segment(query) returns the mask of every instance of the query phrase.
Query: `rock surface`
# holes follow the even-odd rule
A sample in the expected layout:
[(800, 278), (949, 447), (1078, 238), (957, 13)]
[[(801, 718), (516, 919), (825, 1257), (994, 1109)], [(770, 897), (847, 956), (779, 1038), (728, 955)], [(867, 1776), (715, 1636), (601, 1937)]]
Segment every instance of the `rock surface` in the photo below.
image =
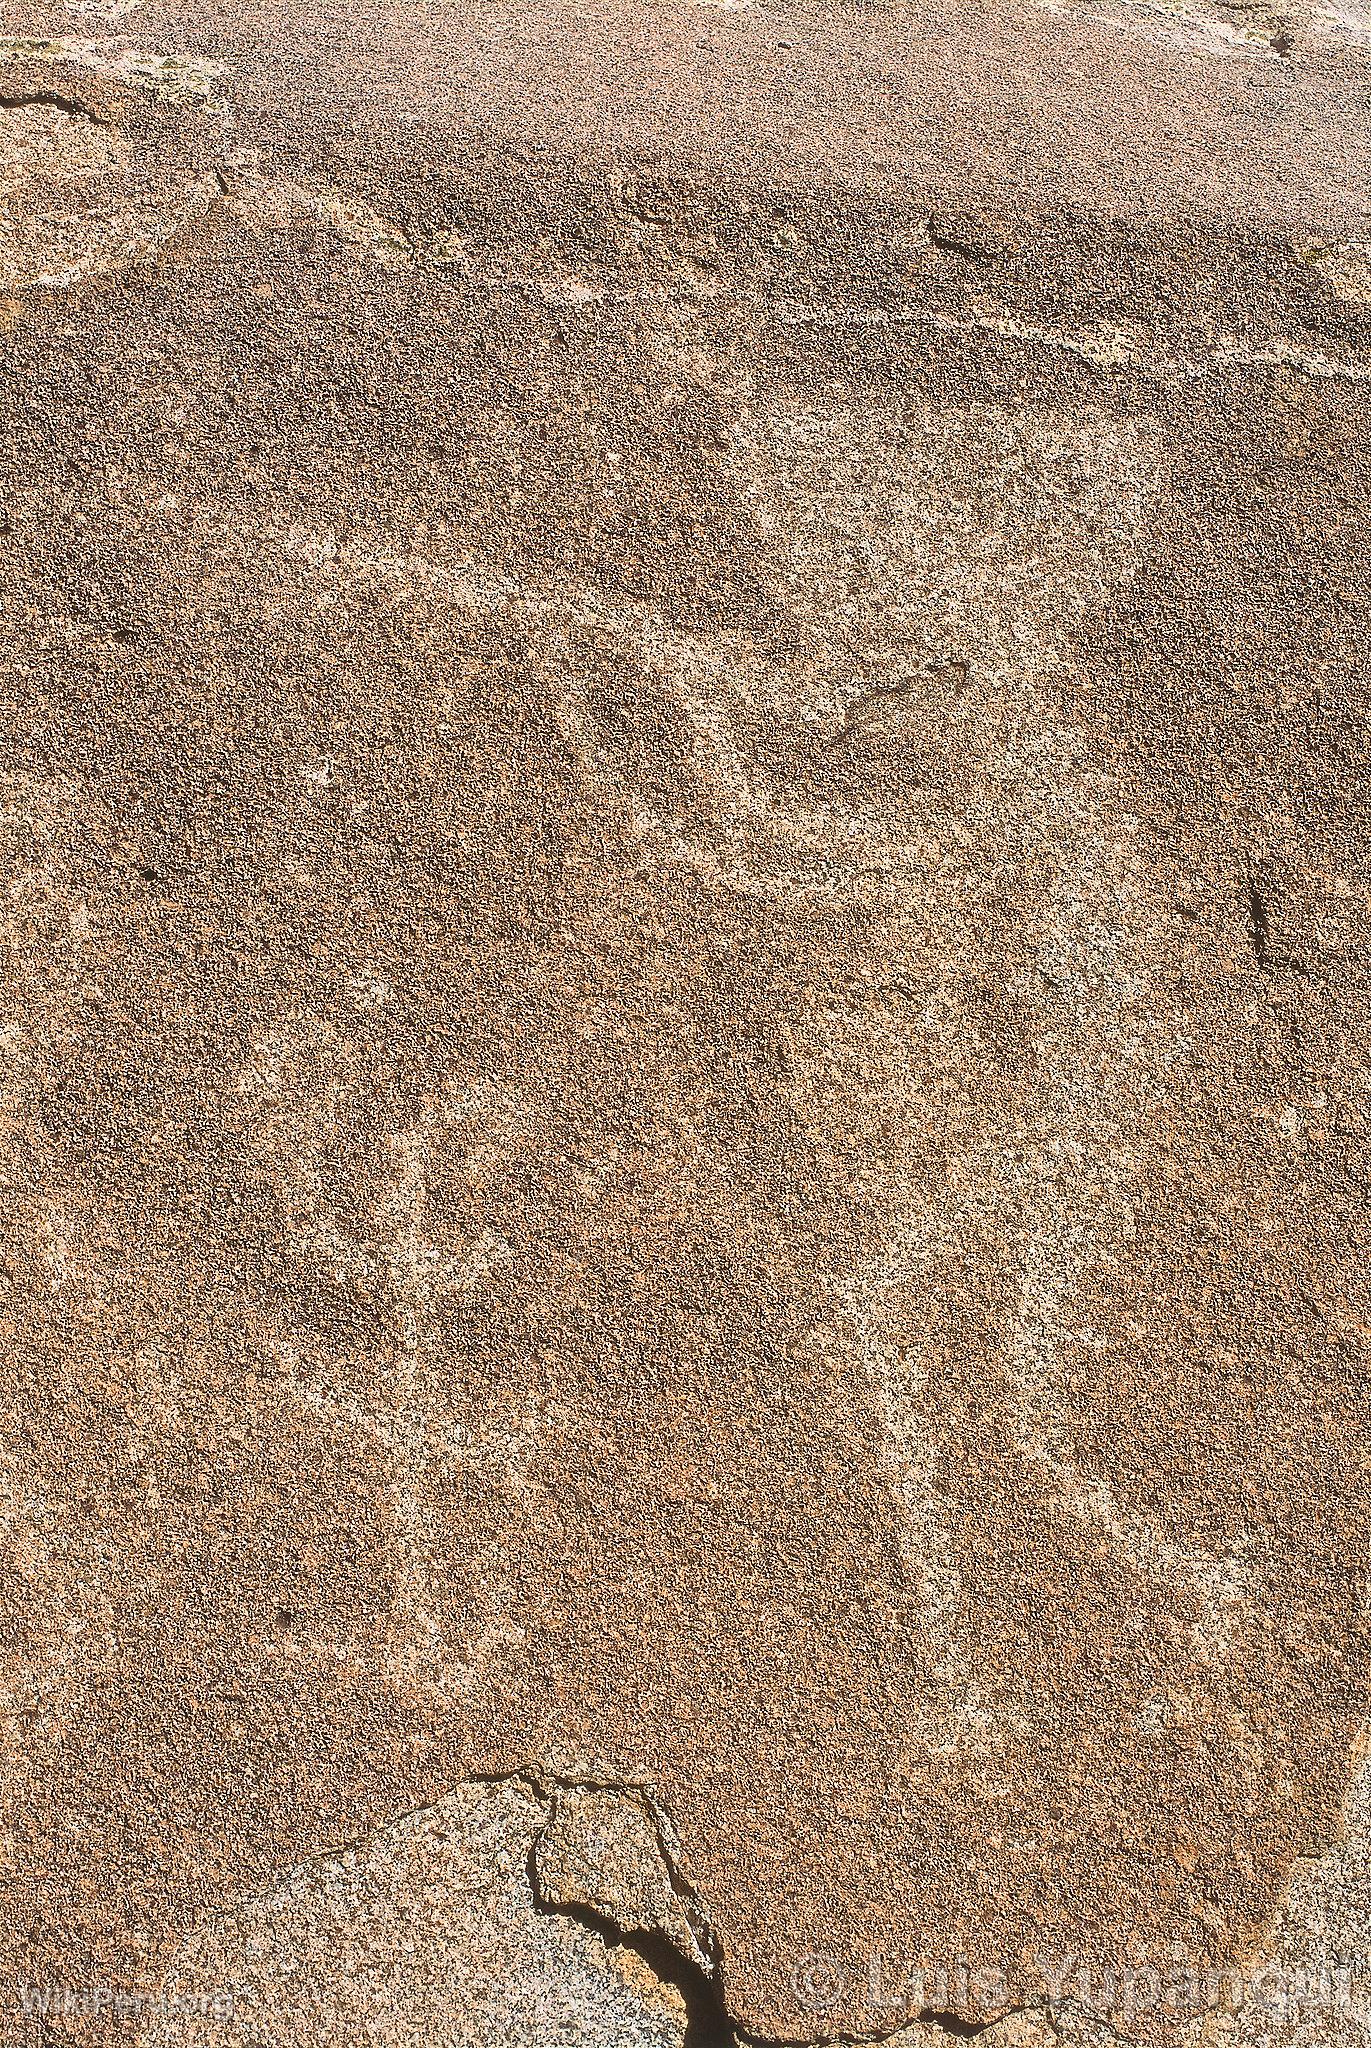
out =
[[(183, 1947), (163, 1983), (168, 2010), (153, 2017), (141, 2036), (147, 2048), (196, 2048), (208, 2038), (246, 2047), (265, 2038), (283, 2044), (380, 2040), (429, 2048), (433, 2042), (539, 2048), (550, 2042), (585, 2042), (588, 2048), (680, 2048), (686, 2037), (687, 2011), (679, 1992), (663, 1984), (637, 1955), (564, 1916), (542, 1912), (528, 1882), (529, 1860), (547, 1820), (547, 1801), (527, 1786), (510, 1782), (467, 1786), (429, 1811), (408, 1817), (362, 1844), (284, 1874), (269, 1890), (215, 1917)], [(206, 1985), (216, 1986), (222, 2010), (206, 2012), (201, 2002)]]
[(1283, 2047), (1366, 2039), (1358, 1981), (1369, 1916), (1359, 1772), (1368, 1687), (1368, 488), (1371, 21), (1354, 5), (652, 1), (89, 1), (8, 7), (0, 24), (0, 854), (3, 912), (0, 1958), (21, 2039), (257, 2040), (329, 2042), (871, 2038)]

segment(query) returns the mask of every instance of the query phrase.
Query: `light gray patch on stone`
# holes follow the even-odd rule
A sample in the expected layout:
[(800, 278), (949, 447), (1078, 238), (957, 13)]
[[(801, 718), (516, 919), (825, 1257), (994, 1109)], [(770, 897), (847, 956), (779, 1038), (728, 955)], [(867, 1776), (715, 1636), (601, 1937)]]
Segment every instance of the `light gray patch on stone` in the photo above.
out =
[(1112, 25), (1143, 38), (1177, 42), (1212, 53), (1227, 50), (1238, 56), (1259, 52), (1287, 58), (1309, 19), (1304, 8), (1267, 5), (1267, 0), (1092, 0), (1033, 0), (1033, 4), (1049, 14), (1078, 14), (1100, 25)]
[(357, 1844), (290, 1869), (268, 1892), (244, 1900), (200, 1927), (175, 1954), (160, 2004), (139, 2033), (140, 2048), (339, 2048), (598, 2048), (682, 2048), (688, 2020), (684, 1999), (629, 1948), (616, 1946), (576, 1920), (539, 1907), (530, 1884), (530, 1857), (549, 1808), (544, 1797), (519, 1780), (473, 1784)]
[(1344, 240), (1312, 243), (1300, 249), (1298, 254), (1320, 277), (1336, 297), (1348, 303), (1371, 305), (1371, 242)]
[(1371, 2041), (1371, 1764), (1366, 1757), (1364, 1736), (1361, 1765), (1348, 1798), (1341, 1836), (1319, 1860), (1297, 1866), (1282, 1910), (1263, 1953), (1219, 1988), (1218, 2009), (1197, 2026), (1186, 2048), (1366, 2048)]
[(150, 177), (138, 171), (128, 134), (50, 91), (34, 89), (0, 102), (0, 294), (70, 288), (92, 277), (120, 272), (160, 249), (187, 224), (207, 213), (217, 191), (213, 179), (169, 164)]
[(114, 80), (135, 84), (167, 102), (196, 104), (211, 113), (222, 114), (227, 108), (220, 88), (227, 68), (220, 62), (183, 54), (163, 54), (122, 47), (115, 38), (0, 36), (0, 62), (36, 61), (75, 65)]

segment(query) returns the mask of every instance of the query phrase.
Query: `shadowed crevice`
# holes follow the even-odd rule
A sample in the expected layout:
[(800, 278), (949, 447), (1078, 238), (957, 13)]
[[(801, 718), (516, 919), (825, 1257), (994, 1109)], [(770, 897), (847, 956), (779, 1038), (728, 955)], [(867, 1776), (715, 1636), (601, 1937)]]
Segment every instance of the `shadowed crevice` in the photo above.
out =
[(641, 1804), (653, 1822), (663, 1869), (675, 1896), (686, 1905), (691, 1928), (703, 1960), (686, 1954), (664, 1931), (622, 1928), (612, 1914), (587, 1903), (548, 1896), (539, 1870), (539, 1849), (547, 1823), (538, 1829), (529, 1848), (526, 1871), (534, 1909), (548, 1917), (563, 1916), (592, 1933), (611, 1950), (626, 1950), (643, 1962), (661, 1984), (677, 1991), (686, 2011), (684, 2048), (879, 2048), (915, 2024), (937, 2029), (951, 2041), (978, 2040), (1010, 2015), (1004, 2013), (989, 2021), (969, 2021), (953, 2013), (929, 2008), (906, 2014), (889, 2027), (870, 2033), (812, 2038), (806, 2043), (749, 2032), (732, 2021), (722, 1987), (723, 1958), (720, 1943), (693, 1887), (680, 1873), (668, 1838), (670, 1825), (647, 1786), (544, 1778), (517, 1772), (512, 1778), (545, 1799), (557, 1791), (608, 1791)]
[(73, 119), (81, 120), (92, 126), (104, 128), (111, 125), (108, 120), (79, 101), (54, 90), (31, 90), (18, 92), (0, 91), (0, 111), (14, 111), (36, 107), (51, 108)]
[(666, 1935), (652, 1931), (623, 1932), (611, 1918), (586, 1905), (549, 1901), (541, 1890), (536, 1867), (537, 1841), (529, 1851), (527, 1872), (535, 1909), (549, 1917), (564, 1917), (596, 1935), (609, 1949), (623, 1949), (637, 1956), (661, 1983), (677, 1991), (687, 2012), (683, 2048), (738, 2048), (742, 2038), (729, 2023), (718, 1989), (701, 1967), (683, 1955)]

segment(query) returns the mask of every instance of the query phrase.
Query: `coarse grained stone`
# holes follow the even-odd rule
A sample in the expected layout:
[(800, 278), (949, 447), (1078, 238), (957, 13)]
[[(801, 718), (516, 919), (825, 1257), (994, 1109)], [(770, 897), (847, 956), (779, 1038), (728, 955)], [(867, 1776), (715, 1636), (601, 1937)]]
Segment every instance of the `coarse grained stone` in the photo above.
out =
[[(1205, 2015), (1119, 1988), (1133, 1971), (1243, 1972), (1270, 1952), (1312, 1867), (1333, 1871), (1366, 1703), (1367, 714), (1368, 32), (1357, 10), (1110, 5), (755, 6), (151, 0), (136, 10), (9, 6), (0, 29), (0, 582), (4, 940), (5, 1969), (17, 1985), (155, 1991), (176, 1955), (339, 1842), (365, 1842), (498, 1773), (649, 1790), (715, 1938), (729, 2022), (789, 2041), (891, 2032), (913, 2014), (1189, 2040)], [(47, 2021), (75, 2035), (128, 2026), (137, 2006)]]

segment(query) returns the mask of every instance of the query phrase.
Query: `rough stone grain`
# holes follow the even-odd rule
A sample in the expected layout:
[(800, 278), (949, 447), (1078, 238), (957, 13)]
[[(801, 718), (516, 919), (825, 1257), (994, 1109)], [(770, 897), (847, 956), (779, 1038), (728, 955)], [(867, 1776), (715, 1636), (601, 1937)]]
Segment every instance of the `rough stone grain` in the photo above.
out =
[[(1365, 1943), (1359, 1741), (1367, 1713), (1369, 928), (1367, 631), (1371, 22), (1357, 5), (620, 0), (10, 2), (0, 25), (0, 1048), (0, 1539), (0, 1961), (24, 2042), (156, 2038), (164, 1982), (256, 1970), (287, 2041), (677, 2038), (706, 2027), (792, 2042), (983, 2027), (986, 2047), (1364, 2039), (1354, 1991), (1272, 2004), (1259, 1973)], [(677, 1982), (607, 1836), (559, 1909), (518, 1863), (546, 1786), (566, 1787), (560, 1826), (608, 1785), (652, 1821), (715, 1969)], [(504, 1901), (507, 1966), (467, 1993), (493, 1938), (478, 1866)]]
[(681, 2048), (687, 2023), (683, 2001), (635, 1956), (565, 1917), (540, 1913), (528, 1886), (528, 1863), (546, 1805), (522, 1785), (469, 1786), (427, 1812), (409, 1817), (358, 1846), (283, 1874), (271, 1890), (216, 1916), (177, 1955), (163, 1985), (167, 2008), (143, 2028), (143, 2048), (202, 2048), (206, 2041), (244, 2048), (265, 2040), (305, 2048), (330, 2041), (454, 2048), (545, 2048), (551, 2042), (586, 2043), (588, 2048)]
[(537, 1840), (534, 1868), (537, 1895), (546, 1906), (587, 1911), (626, 1934), (656, 1934), (666, 1939), (705, 1976), (714, 1973), (708, 1926), (699, 1908), (674, 1874), (661, 1823), (644, 1797), (613, 1788), (571, 1786), (556, 1790), (549, 1821)]

